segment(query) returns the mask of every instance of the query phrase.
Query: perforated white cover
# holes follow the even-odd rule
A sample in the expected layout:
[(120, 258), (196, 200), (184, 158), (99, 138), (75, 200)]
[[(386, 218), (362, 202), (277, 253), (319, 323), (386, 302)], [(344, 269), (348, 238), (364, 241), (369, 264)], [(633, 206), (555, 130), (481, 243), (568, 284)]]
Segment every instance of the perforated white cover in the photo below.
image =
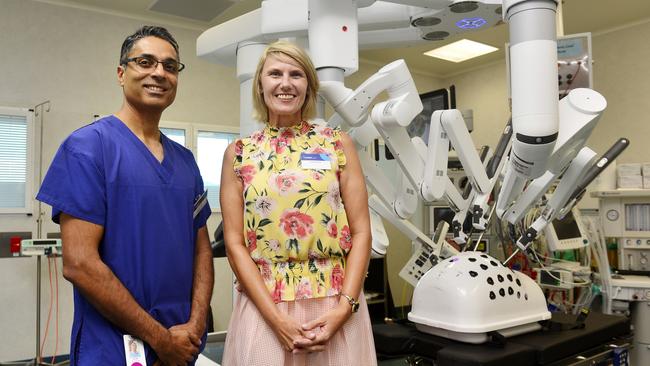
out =
[[(520, 326), (551, 318), (551, 314), (547, 309), (546, 301), (542, 291), (534, 281), (522, 273), (514, 271), (504, 266), (496, 259), (480, 252), (463, 252), (441, 262), (425, 274), (418, 283), (414, 291), (412, 309), (408, 316), (421, 331), (472, 343), (481, 343), (487, 340), (486, 332), (499, 331), (507, 336), (533, 330), (529, 327)], [(513, 327), (525, 329), (512, 332)]]

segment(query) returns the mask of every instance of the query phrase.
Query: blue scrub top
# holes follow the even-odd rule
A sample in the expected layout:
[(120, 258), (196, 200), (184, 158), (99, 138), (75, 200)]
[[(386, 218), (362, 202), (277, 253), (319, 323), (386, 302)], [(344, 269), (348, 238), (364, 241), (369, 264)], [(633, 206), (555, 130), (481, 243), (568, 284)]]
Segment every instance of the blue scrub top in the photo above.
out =
[[(211, 211), (208, 205), (193, 219), (193, 207), (195, 200), (203, 191), (203, 184), (198, 167), (190, 151), (160, 134), (165, 156), (161, 164), (124, 123), (114, 116), (108, 116), (77, 130), (63, 142), (52, 163), (36, 198), (53, 207), (52, 218), (58, 224), (60, 212), (103, 226), (104, 236), (99, 247), (99, 255), (145, 311), (167, 328), (187, 322), (190, 316), (195, 242), (197, 230), (205, 225)], [(75, 288), (74, 295), (75, 306), (70, 355), (72, 365), (125, 365), (124, 332), (105, 319)], [(148, 365), (157, 359), (152, 349), (145, 344)]]

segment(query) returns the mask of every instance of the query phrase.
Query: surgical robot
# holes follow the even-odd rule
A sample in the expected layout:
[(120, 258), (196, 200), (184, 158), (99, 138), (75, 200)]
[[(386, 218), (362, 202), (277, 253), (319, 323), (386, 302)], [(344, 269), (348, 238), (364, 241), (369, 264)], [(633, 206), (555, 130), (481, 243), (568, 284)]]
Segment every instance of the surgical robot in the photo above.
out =
[[(213, 62), (236, 66), (240, 87), (240, 133), (246, 136), (262, 126), (252, 119), (252, 80), (257, 62), (267, 43), (286, 37), (308, 49), (318, 73), (321, 84), (320, 95), (334, 108), (335, 114), (328, 122), (332, 125), (344, 124), (350, 127), (349, 134), (360, 149), (381, 136), (397, 161), (403, 175), (395, 186), (365, 153), (360, 155), (363, 172), (374, 193), (369, 199), (373, 229), (373, 256), (384, 256), (388, 242), (380, 217), (388, 220), (426, 251), (429, 263), (414, 280), (413, 320), (426, 324), (425, 332), (438, 327), (457, 334), (456, 339), (479, 342), (485, 338), (465, 337), (469, 333), (516, 327), (550, 317), (541, 290), (525, 275), (510, 271), (488, 256), (464, 255), (444, 240), (448, 227), (440, 226), (431, 239), (408, 221), (415, 211), (419, 200), (425, 202), (446, 200), (456, 213), (451, 228), (455, 242), (462, 246), (468, 240), (461, 223), (469, 211), (475, 230), (486, 230), (493, 208), (498, 216), (514, 224), (538, 201), (556, 179), (561, 178), (555, 193), (540, 215), (517, 241), (518, 249), (526, 252), (539, 231), (573, 203), (573, 189), (595, 163), (596, 153), (584, 145), (606, 106), (606, 100), (598, 93), (589, 89), (575, 89), (558, 103), (556, 21), (557, 0), (395, 0), (391, 1), (353, 0), (263, 0), (260, 8), (205, 31), (197, 40), (197, 55)], [(404, 61), (399, 59), (383, 67), (354, 90), (345, 87), (344, 78), (358, 71), (358, 48), (376, 48), (436, 41), (458, 33), (491, 26), (501, 21), (509, 23), (509, 55), (512, 116), (491, 159), (483, 162), (475, 149), (460, 112), (456, 110), (435, 111), (432, 115), (427, 144), (420, 137), (410, 138), (405, 129), (423, 107), (411, 75)], [(471, 329), (430, 319), (431, 311), (417, 311), (416, 305), (429, 303), (425, 293), (417, 302), (418, 288), (431, 290), (432, 283), (443, 280), (464, 257), (469, 262), (482, 261), (490, 264), (495, 272), (517, 282), (531, 302), (522, 307), (520, 292), (504, 297), (494, 310), (506, 316), (517, 309), (537, 306), (534, 310), (522, 313), (520, 324), (510, 322)], [(470, 181), (471, 191), (466, 197), (452, 184), (446, 172), (450, 144), (456, 151)], [(501, 189), (492, 209), (489, 204), (496, 184), (502, 178)], [(450, 301), (473, 303), (450, 295), (451, 288), (440, 293)], [(389, 96), (386, 101), (375, 101), (384, 92)], [(319, 103), (320, 116), (324, 116), (324, 100)], [(472, 285), (454, 283), (456, 290)]]

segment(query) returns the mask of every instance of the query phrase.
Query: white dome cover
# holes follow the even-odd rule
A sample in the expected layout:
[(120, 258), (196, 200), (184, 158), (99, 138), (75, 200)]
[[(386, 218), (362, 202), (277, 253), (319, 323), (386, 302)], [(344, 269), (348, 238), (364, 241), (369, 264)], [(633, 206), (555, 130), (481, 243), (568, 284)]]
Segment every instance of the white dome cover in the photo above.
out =
[(408, 316), (420, 331), (471, 343), (483, 343), (489, 339), (486, 332), (497, 331), (506, 337), (531, 331), (539, 328), (538, 321), (549, 319), (551, 315), (547, 308), (546, 300), (540, 287), (531, 279), (522, 273), (514, 271), (504, 266), (496, 259), (480, 252), (463, 252), (439, 263), (425, 274), (420, 280), (414, 291), (412, 309)]

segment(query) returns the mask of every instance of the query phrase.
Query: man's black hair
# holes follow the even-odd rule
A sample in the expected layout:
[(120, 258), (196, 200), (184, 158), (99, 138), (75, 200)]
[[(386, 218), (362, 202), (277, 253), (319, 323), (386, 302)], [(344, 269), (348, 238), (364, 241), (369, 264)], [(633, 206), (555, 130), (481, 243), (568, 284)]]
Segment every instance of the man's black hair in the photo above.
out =
[(124, 65), (133, 46), (137, 41), (143, 38), (151, 36), (159, 38), (164, 40), (171, 44), (176, 52), (180, 60), (178, 44), (172, 35), (165, 28), (157, 26), (143, 26), (134, 33), (126, 38), (122, 44), (120, 58), (120, 65)]

